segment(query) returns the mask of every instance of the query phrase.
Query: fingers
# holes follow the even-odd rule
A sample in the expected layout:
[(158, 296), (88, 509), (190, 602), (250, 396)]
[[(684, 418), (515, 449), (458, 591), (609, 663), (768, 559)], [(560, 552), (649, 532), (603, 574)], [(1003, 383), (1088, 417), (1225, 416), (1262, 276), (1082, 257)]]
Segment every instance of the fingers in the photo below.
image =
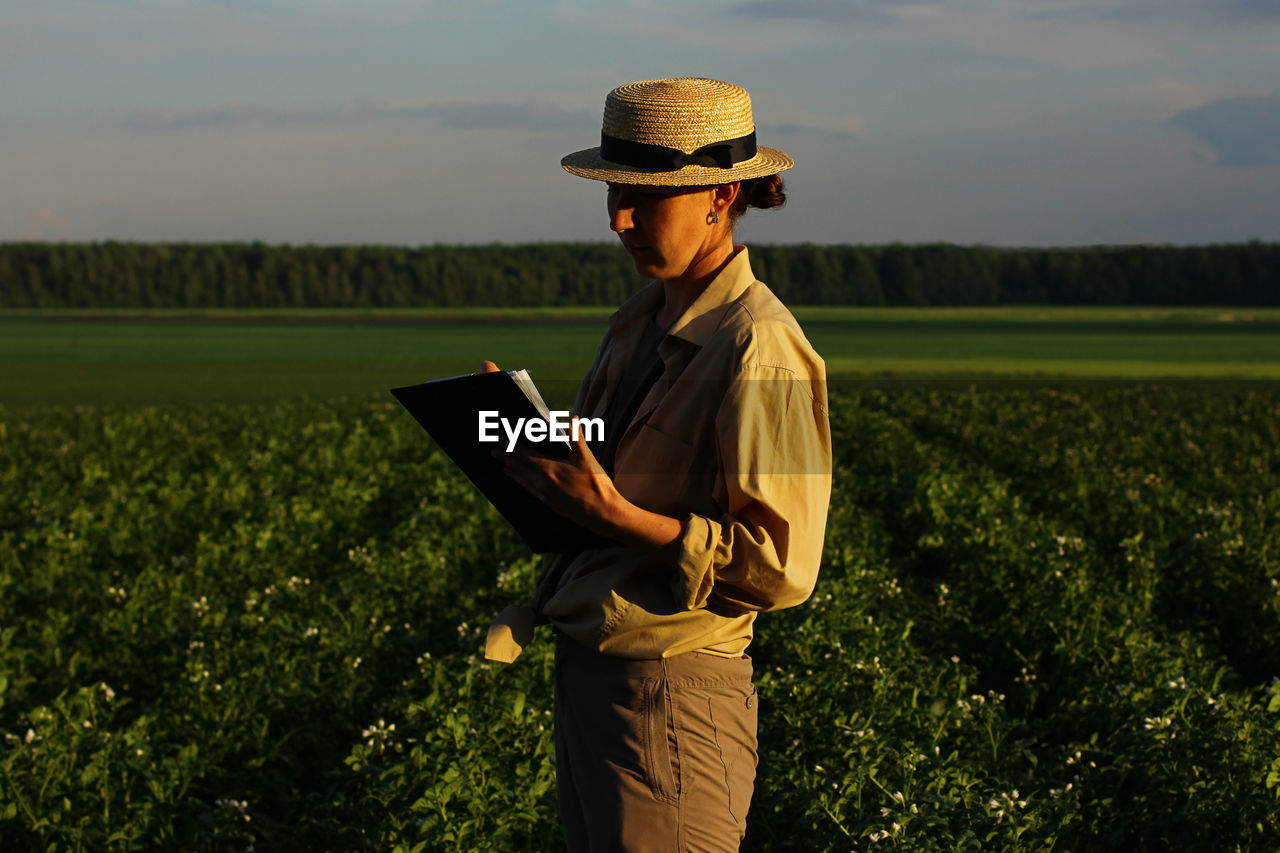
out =
[(590, 470), (601, 470), (597, 461), (586, 440), (586, 428), (580, 429), (576, 425), (581, 418), (573, 415), (571, 422), (570, 438), (576, 455), (583, 460)]
[(549, 505), (564, 490), (564, 482), (560, 473), (555, 466), (555, 461), (545, 457), (538, 457), (493, 450), (492, 454), (502, 467), (502, 471), (509, 479)]
[(571, 416), (570, 439), (578, 454), (584, 456), (590, 456), (590, 451), (585, 439), (585, 430), (579, 428), (578, 424), (581, 419), (579, 416)]
[(498, 366), (492, 361), (485, 360), (485, 361), (480, 362), (478, 373), (500, 372)]

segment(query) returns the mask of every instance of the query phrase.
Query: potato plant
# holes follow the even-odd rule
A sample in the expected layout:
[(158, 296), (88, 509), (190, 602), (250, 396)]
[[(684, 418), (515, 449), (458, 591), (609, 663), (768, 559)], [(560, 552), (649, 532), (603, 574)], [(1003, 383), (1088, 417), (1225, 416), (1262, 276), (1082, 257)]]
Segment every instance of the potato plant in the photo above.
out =
[[(537, 564), (496, 514), (394, 403), (380, 399), (296, 400), (273, 405), (0, 410), (0, 848), (16, 850), (541, 850), (559, 847), (551, 734), (551, 644), (545, 635), (512, 666), (490, 665), (479, 656), (489, 616), (531, 592)], [(836, 482), (821, 579), (810, 603), (760, 620), (753, 653), (762, 702), (761, 761), (746, 846), (749, 850), (1275, 850), (1280, 842), (1280, 392), (1266, 387), (1099, 386), (1026, 388), (992, 385), (978, 388), (833, 388)]]

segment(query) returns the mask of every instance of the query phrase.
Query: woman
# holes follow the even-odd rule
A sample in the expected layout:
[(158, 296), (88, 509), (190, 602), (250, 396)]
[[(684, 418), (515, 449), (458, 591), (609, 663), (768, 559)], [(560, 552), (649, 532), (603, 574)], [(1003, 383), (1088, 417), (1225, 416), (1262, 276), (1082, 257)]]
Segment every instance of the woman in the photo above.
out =
[(718, 81), (683, 78), (632, 83), (615, 89), (606, 99), (601, 146), (568, 155), (561, 163), (569, 173), (606, 182), (609, 220), (640, 273), (655, 280), (618, 310), (578, 394), (575, 413), (605, 419), (606, 439), (593, 448), (580, 439), (568, 460), (508, 455), (508, 474), (560, 512), (620, 545), (548, 556), (531, 607), (505, 610), (491, 629), (487, 656), (510, 661), (531, 636), (533, 621), (549, 621), (557, 631), (555, 725), (560, 808), (569, 850), (736, 850), (744, 834), (756, 767), (756, 703), (747, 648), (757, 612), (797, 605), (809, 596), (816, 580), (830, 491), (830, 444), (824, 366), (788, 310), (752, 274), (746, 249), (733, 243), (733, 223), (750, 207), (778, 207), (785, 199), (777, 173), (793, 165), (787, 154), (756, 145), (750, 99), (742, 88)]

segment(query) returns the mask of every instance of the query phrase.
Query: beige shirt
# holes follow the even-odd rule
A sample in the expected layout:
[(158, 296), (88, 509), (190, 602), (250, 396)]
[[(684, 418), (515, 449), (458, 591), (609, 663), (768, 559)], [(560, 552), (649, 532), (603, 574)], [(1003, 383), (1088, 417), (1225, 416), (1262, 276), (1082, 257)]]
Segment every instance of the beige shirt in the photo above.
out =
[[(618, 444), (614, 481), (617, 491), (639, 507), (682, 520), (678, 549), (664, 555), (622, 546), (546, 556), (534, 602), (539, 614), (582, 645), (620, 658), (655, 659), (693, 651), (738, 658), (749, 644), (756, 613), (800, 604), (812, 593), (819, 566), (831, 487), (831, 452), (824, 365), (785, 306), (752, 273), (745, 247), (737, 247), (735, 256), (670, 329), (658, 347), (665, 371), (649, 391)], [(649, 319), (663, 303), (662, 283), (655, 281), (621, 306), (580, 389), (575, 413), (602, 418)], [(535, 613), (528, 608), (508, 608), (491, 627), (486, 657), (511, 661), (530, 639)]]

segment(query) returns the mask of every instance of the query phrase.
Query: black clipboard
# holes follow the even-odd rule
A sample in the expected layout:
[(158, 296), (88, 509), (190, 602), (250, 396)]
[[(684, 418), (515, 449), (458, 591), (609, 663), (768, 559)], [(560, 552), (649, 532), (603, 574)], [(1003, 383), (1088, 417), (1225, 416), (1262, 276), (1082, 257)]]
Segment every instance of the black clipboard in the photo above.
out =
[[(536, 553), (573, 551), (618, 545), (555, 512), (506, 475), (500, 461), (493, 456), (494, 449), (506, 453), (508, 438), (501, 427), (497, 428), (497, 443), (479, 441), (481, 411), (494, 412), (514, 425), (517, 419), (548, 418), (547, 408), (526, 370), (506, 372), (500, 371), (458, 376), (392, 389), (391, 392)], [(569, 446), (551, 440), (533, 443), (521, 437), (515, 449), (561, 458), (569, 453)]]

